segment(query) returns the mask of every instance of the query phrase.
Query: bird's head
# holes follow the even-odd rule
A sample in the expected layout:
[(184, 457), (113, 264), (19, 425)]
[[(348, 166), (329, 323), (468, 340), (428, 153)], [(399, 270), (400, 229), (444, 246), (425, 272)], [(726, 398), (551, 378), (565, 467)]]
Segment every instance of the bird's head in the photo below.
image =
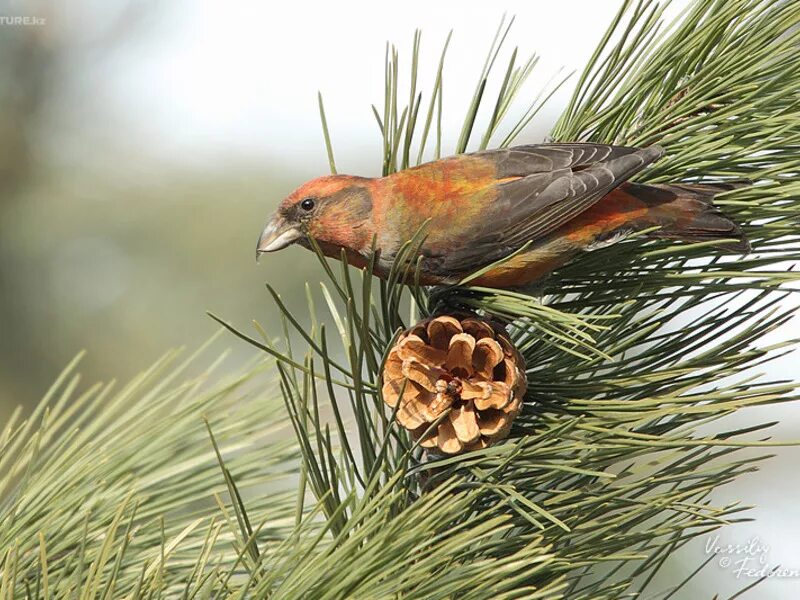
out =
[(259, 237), (257, 248), (257, 255), (282, 249), (295, 242), (304, 243), (307, 235), (325, 244), (357, 251), (371, 235), (368, 226), (372, 211), (372, 195), (368, 186), (369, 179), (343, 175), (333, 175), (318, 178), (303, 184), (283, 200)]

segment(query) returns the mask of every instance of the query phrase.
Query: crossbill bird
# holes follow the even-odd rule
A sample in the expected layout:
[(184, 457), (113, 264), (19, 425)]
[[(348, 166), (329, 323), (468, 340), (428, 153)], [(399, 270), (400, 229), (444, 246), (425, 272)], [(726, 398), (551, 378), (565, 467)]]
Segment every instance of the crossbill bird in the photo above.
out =
[(258, 239), (257, 254), (280, 250), (295, 242), (310, 249), (310, 236), (326, 256), (340, 258), (343, 250), (349, 263), (360, 268), (368, 265), (374, 251), (376, 276), (387, 277), (403, 245), (422, 230), (417, 257), (419, 282), (426, 285), (455, 284), (480, 271), (468, 284), (497, 288), (526, 288), (585, 251), (605, 246), (639, 231), (652, 230), (649, 235), (692, 242), (718, 241), (721, 248), (744, 253), (750, 248), (740, 228), (712, 204), (713, 195), (731, 187), (711, 184), (640, 184), (627, 181), (663, 155), (660, 146), (637, 148), (587, 143), (557, 143), (520, 146), (451, 156), (376, 179), (345, 175), (323, 176), (303, 184), (284, 199)]

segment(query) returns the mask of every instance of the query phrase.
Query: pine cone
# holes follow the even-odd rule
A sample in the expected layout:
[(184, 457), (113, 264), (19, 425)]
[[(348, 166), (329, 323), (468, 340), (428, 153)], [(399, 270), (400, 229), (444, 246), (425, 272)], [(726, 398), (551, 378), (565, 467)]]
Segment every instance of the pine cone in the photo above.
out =
[(384, 368), (382, 393), (384, 401), (393, 408), (400, 402), (396, 415), (398, 422), (411, 432), (414, 439), (419, 440), (435, 421), (449, 408), (449, 413), (420, 445), (428, 449), (438, 448), (442, 453), (453, 454), (487, 446), (506, 437), (520, 408), (526, 388), (523, 359), (503, 332), (499, 332), (487, 322), (475, 316), (456, 318), (452, 316), (438, 316), (419, 323), (402, 334), (389, 354)]

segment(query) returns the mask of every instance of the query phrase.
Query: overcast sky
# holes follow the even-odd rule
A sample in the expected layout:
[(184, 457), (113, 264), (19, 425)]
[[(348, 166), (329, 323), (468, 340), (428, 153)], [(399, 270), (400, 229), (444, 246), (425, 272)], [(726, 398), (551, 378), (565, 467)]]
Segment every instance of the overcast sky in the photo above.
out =
[[(454, 32), (446, 63), (444, 109), (444, 149), (452, 148), (493, 35), (504, 15), (516, 17), (487, 94), (491, 99), (513, 48), (518, 46), (521, 59), (534, 52), (542, 57), (511, 116), (521, 113), (530, 99), (553, 77), (582, 68), (621, 2), (617, 0), (588, 0), (480, 2), (411, 0), (396, 4), (373, 2), (230, 2), (182, 0), (154, 5), (145, 15), (121, 13), (97, 1), (85, 0), (83, 10), (72, 10), (56, 17), (71, 33), (88, 40), (99, 37), (107, 27), (125, 36), (125, 42), (114, 47), (111, 53), (86, 52), (87, 65), (78, 64), (69, 117), (79, 125), (73, 128), (102, 138), (109, 131), (108, 120), (126, 134), (112, 143), (134, 147), (168, 161), (214, 165), (250, 160), (315, 173), (326, 167), (315, 98), (319, 89), (324, 95), (338, 162), (344, 168), (368, 168), (363, 157), (378, 155), (378, 132), (369, 105), (382, 103), (384, 50), (387, 39), (398, 45), (403, 78), (407, 78), (413, 29), (422, 28), (420, 90), (430, 92), (440, 50), (449, 30)], [(537, 142), (547, 130), (575, 82), (574, 76), (521, 139)]]

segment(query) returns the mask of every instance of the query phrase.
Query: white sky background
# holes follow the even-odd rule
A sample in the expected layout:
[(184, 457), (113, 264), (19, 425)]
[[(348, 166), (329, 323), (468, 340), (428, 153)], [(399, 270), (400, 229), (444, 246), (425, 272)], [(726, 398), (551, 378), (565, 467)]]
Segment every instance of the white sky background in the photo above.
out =
[[(619, 1), (564, 0), (560, 2), (512, 1), (505, 2), (405, 1), (399, 6), (375, 2), (221, 2), (181, 0), (163, 4), (140, 20), (130, 16), (135, 33), (77, 79), (71, 111), (82, 122), (97, 123), (94, 135), (102, 137), (110, 130), (107, 119), (116, 120), (128, 136), (113, 141), (172, 162), (221, 168), (250, 161), (315, 174), (327, 169), (317, 112), (316, 90), (323, 92), (339, 170), (375, 168), (375, 161), (364, 163), (364, 157), (378, 156), (379, 134), (368, 104), (382, 106), (384, 46), (389, 39), (400, 49), (402, 75), (407, 80), (412, 36), (416, 26), (423, 29), (419, 90), (430, 92), (441, 47), (450, 28), (454, 30), (445, 73), (444, 149), (452, 149), (491, 40), (504, 12), (517, 17), (486, 95), (493, 98), (512, 48), (520, 47), (520, 60), (535, 51), (542, 57), (507, 122), (521, 113), (540, 88), (562, 69), (564, 73), (579, 69), (587, 61)], [(120, 16), (113, 3), (87, 0), (58, 18), (89, 37)], [(575, 82), (574, 76), (521, 139), (538, 142), (546, 131)], [(71, 147), (66, 156), (76, 156)]]
[[(450, 28), (454, 30), (445, 70), (444, 150), (451, 151), (494, 32), (504, 12), (517, 17), (487, 95), (492, 99), (511, 49), (519, 45), (521, 59), (535, 51), (542, 57), (509, 120), (510, 124), (545, 82), (559, 71), (579, 70), (587, 60), (620, 2), (616, 0), (500, 1), (407, 0), (400, 3), (360, 2), (237, 2), (180, 0), (152, 5), (140, 18), (134, 14), (113, 26), (124, 41), (111, 46), (110, 53), (99, 57), (91, 49), (120, 15), (120, 4), (98, 0), (81, 0), (53, 15), (52, 22), (62, 25), (70, 37), (86, 41), (71, 50), (76, 67), (70, 78), (59, 137), (52, 142), (54, 156), (65, 165), (83, 163), (90, 152), (96, 168), (112, 167), (141, 179), (162, 168), (227, 170), (253, 167), (290, 174), (298, 182), (328, 171), (317, 110), (316, 90), (323, 91), (339, 171), (373, 176), (377, 171), (380, 139), (368, 104), (382, 106), (384, 45), (388, 39), (398, 45), (406, 79), (414, 28), (423, 28), (420, 83), (425, 109), (441, 47)], [(757, 523), (730, 529), (721, 539), (742, 544), (755, 535), (771, 546), (770, 562), (800, 568), (798, 487), (786, 473), (788, 461), (784, 460), (716, 497), (748, 497), (758, 504)], [(554, 99), (519, 141), (539, 141), (565, 103), (575, 78)], [(800, 579), (767, 582), (751, 597), (777, 599), (799, 597)], [(747, 583), (710, 566), (703, 581), (729, 594)], [(699, 544), (682, 558), (687, 573), (706, 558)], [(788, 407), (748, 417), (757, 420), (789, 418), (794, 409)], [(797, 357), (781, 362), (786, 377), (794, 376)], [(783, 427), (777, 434), (785, 439), (798, 431)], [(96, 156), (98, 148), (113, 148), (104, 158)], [(119, 164), (120, 155), (131, 158), (129, 164)], [(687, 4), (678, 0), (671, 12)]]

